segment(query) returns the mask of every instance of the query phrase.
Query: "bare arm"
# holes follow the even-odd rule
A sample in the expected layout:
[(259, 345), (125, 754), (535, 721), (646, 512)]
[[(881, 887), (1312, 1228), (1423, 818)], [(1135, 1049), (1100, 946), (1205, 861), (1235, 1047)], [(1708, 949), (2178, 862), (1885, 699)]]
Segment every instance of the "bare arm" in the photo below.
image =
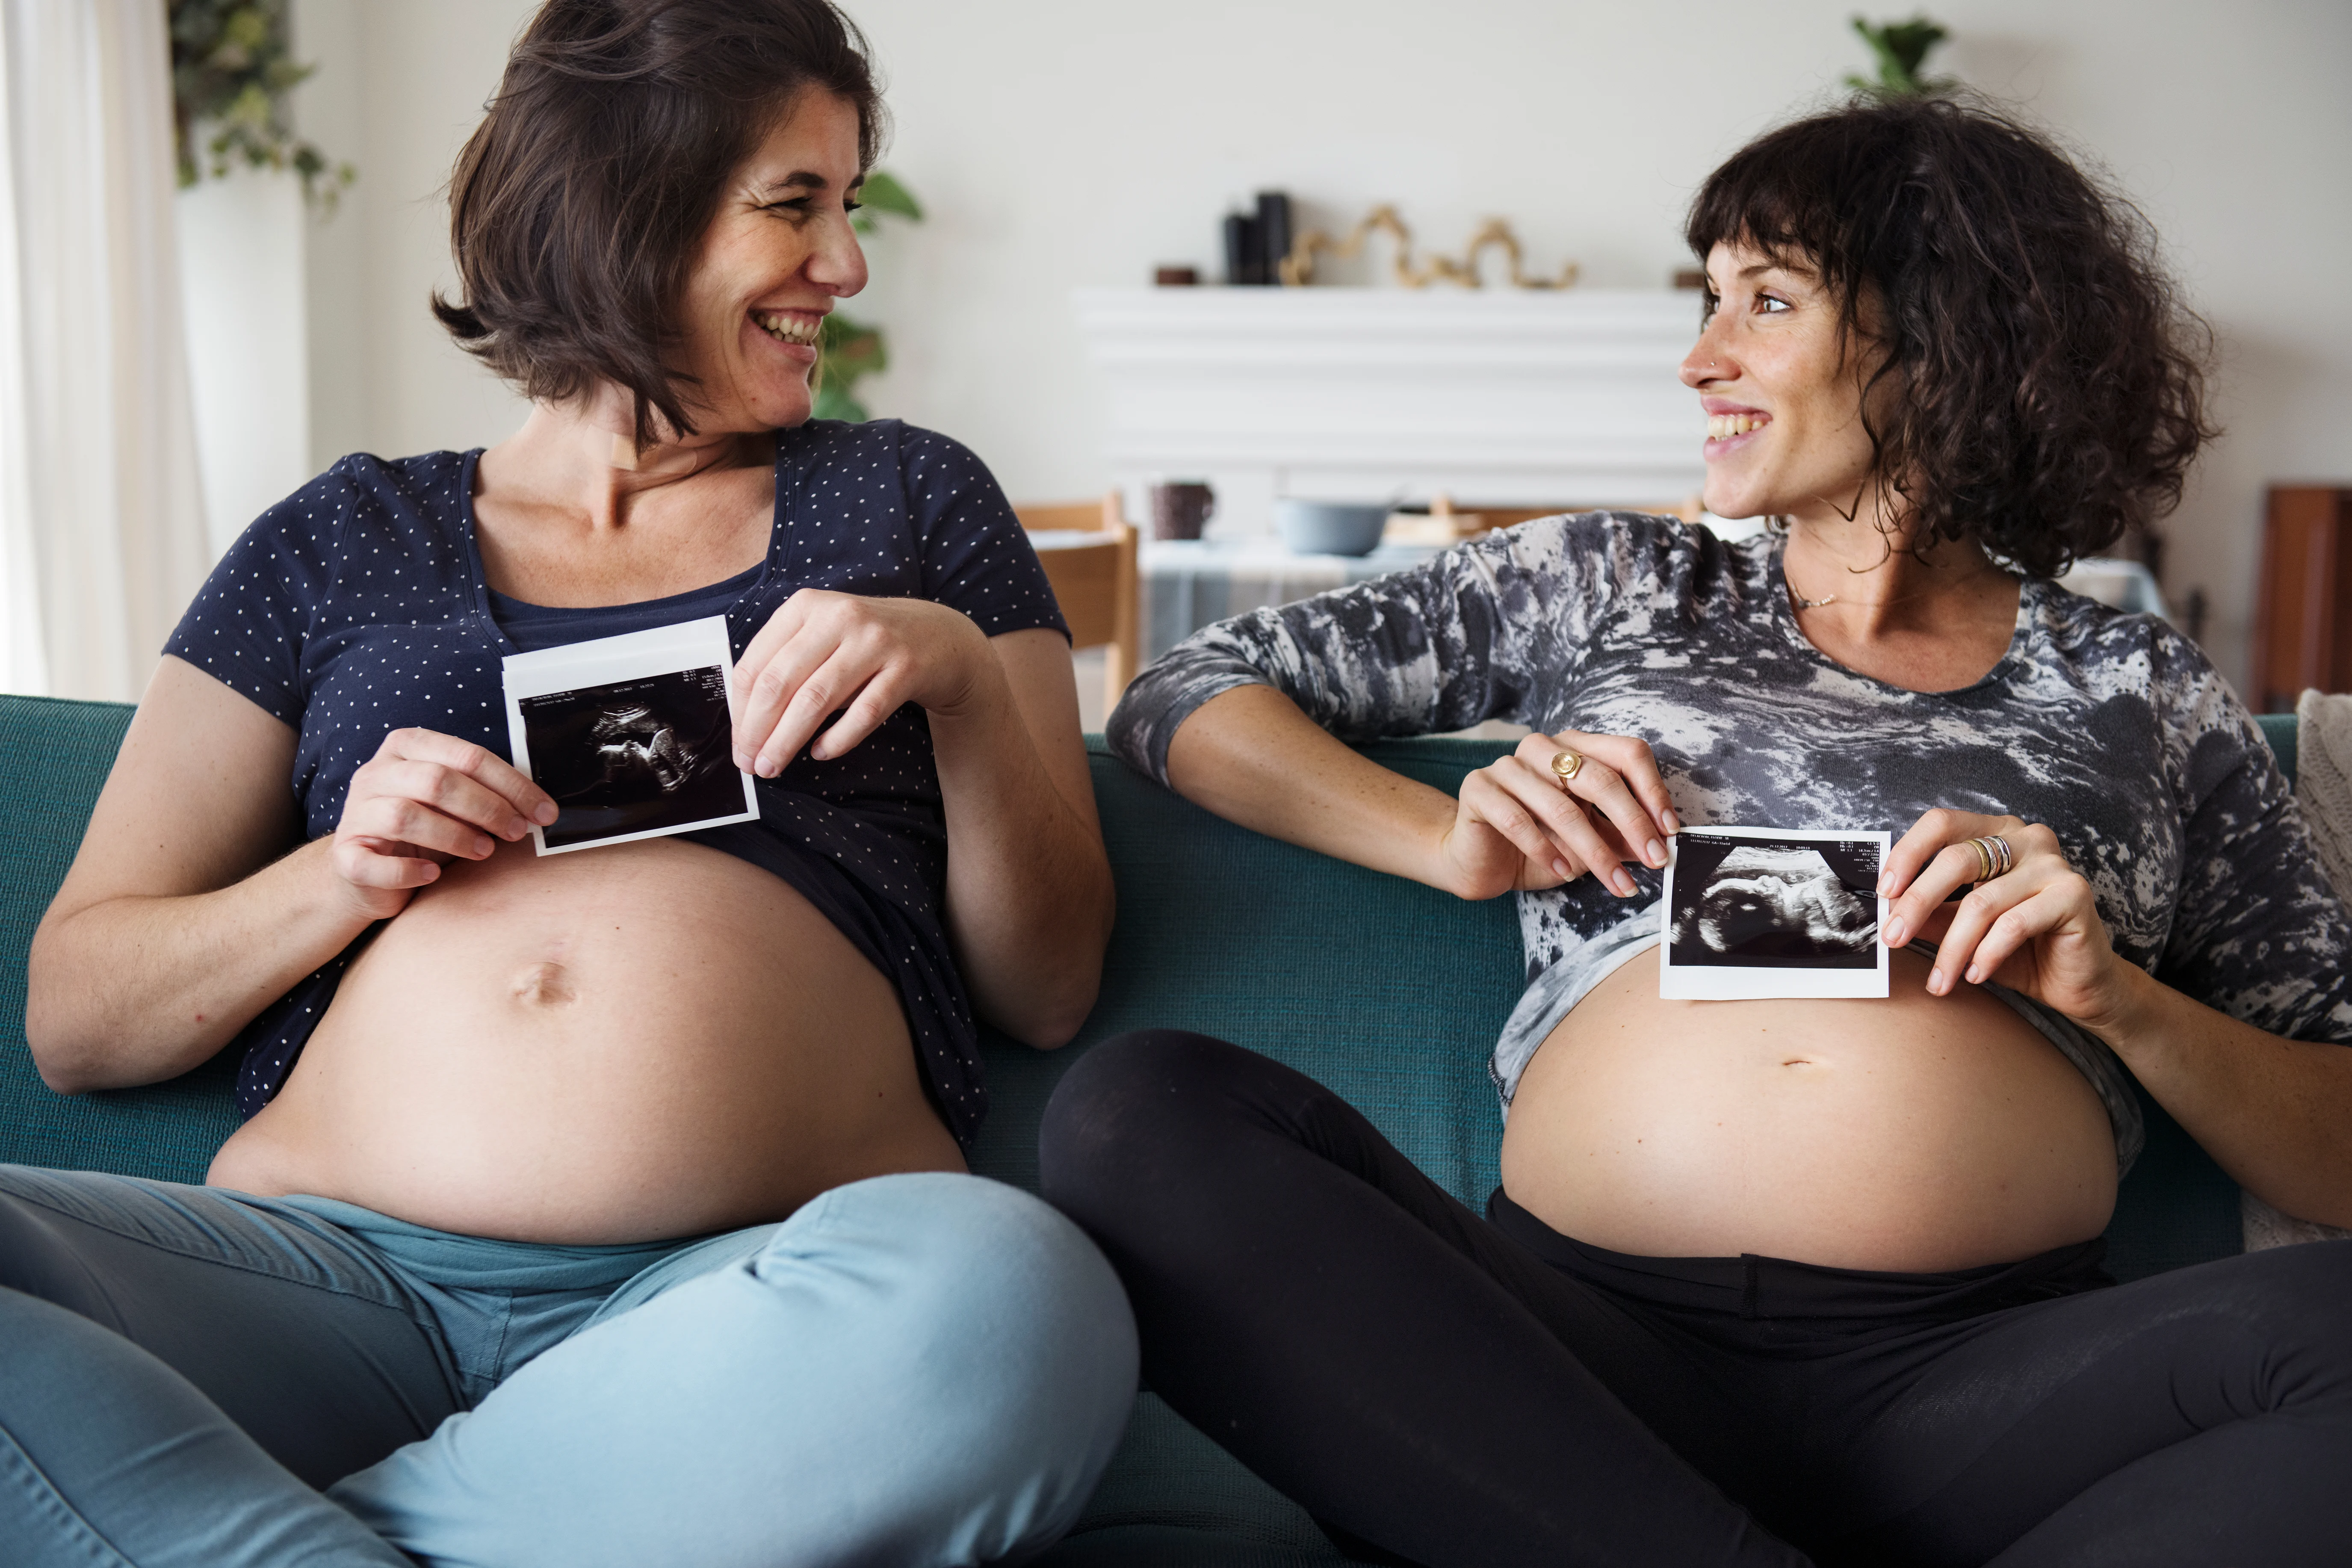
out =
[[(2090, 883), (2071, 867), (2052, 830), (2013, 818), (1932, 810), (1895, 846), (1880, 889), (1891, 899), (1885, 941), (1899, 947), (1923, 931), (1939, 943), (1927, 989), (1938, 994), (1990, 978), (2037, 999), (2106, 1042), (2165, 1109), (2242, 1185), (2287, 1214), (2334, 1225), (2352, 1225), (2352, 1047), (2283, 1038), (2200, 1003), (2114, 952)], [(1945, 900), (1969, 888), (1982, 868), (1967, 840), (1995, 834), (2011, 844), (2016, 868), (1982, 881), (1950, 906)]]
[(469, 768), (536, 807), (545, 797), (481, 748), (421, 731), (398, 731), (355, 777), (337, 835), (305, 845), (289, 782), (297, 742), (293, 730), (218, 680), (175, 658), (163, 658), (141, 704), (68, 875), (36, 932), (29, 962), (26, 1036), (44, 1081), (64, 1093), (136, 1085), (178, 1076), (213, 1055), (268, 1005), (349, 944), (369, 923), (396, 912), (451, 854), (480, 858), (492, 847), (474, 823), (513, 839), (524, 832), (515, 805), (466, 774)]
[[(1458, 799), (1379, 765), (1325, 731), (1282, 693), (1268, 686), (1245, 684), (1213, 697), (1187, 717), (1168, 744), (1169, 782), (1185, 798), (1256, 831), (1470, 899), (1486, 899), (1512, 889), (1553, 887), (1594, 869), (1622, 897), (1634, 889), (1623, 863), (1664, 864), (1664, 838), (1679, 828), (1647, 744), (1632, 738), (1578, 733), (1528, 735), (1514, 753), (1466, 776)], [(1566, 790), (1549, 769), (1549, 758), (1566, 749), (1588, 759)]]
[(943, 791), (949, 846), (947, 926), (978, 1011), (1031, 1046), (1048, 1048), (1068, 1042), (1093, 1007), (1115, 910), (1112, 879), (1099, 828), (1067, 646), (1057, 632), (1033, 628), (988, 639), (1003, 676), (1002, 690), (966, 711), (931, 714), (929, 723)]

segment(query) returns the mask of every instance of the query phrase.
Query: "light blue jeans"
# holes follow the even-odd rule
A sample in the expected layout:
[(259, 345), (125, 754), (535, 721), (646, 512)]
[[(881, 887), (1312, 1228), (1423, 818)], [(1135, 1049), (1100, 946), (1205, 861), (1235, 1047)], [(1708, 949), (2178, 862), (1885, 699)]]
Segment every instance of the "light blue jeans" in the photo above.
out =
[(330, 1199), (270, 1199), (114, 1176), (0, 1165), (0, 1559), (15, 1568), (472, 1568), (961, 1564), (1019, 1560), (1042, 1549), (1075, 1521), (1121, 1434), (1138, 1376), (1133, 1321), (1112, 1269), (1073, 1224), (1026, 1193), (979, 1177), (922, 1173), (861, 1181), (822, 1194), (784, 1222), (685, 1243), (588, 1248), (501, 1242), (431, 1231)]

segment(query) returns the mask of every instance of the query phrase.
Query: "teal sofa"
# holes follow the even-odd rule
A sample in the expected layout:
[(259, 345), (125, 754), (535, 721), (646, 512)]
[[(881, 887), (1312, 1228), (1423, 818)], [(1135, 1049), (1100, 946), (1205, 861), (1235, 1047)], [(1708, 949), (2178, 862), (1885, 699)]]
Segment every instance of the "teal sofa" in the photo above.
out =
[[(1170, 795), (1127, 771), (1096, 742), (1094, 779), (1119, 889), (1119, 915), (1098, 1005), (1076, 1044), (1047, 1056), (997, 1039), (987, 1047), (994, 1108), (973, 1153), (980, 1172), (1034, 1189), (1038, 1116), (1059, 1077), (1094, 1041), (1144, 1026), (1179, 1026), (1224, 1037), (1278, 1057), (1339, 1090), (1436, 1180), (1475, 1206), (1496, 1183), (1499, 1124), (1484, 1063), (1521, 984), (1522, 955), (1511, 900), (1474, 905), (1244, 832)], [(194, 1183), (235, 1123), (226, 1058), (159, 1087), (64, 1099), (39, 1083), (22, 1037), (25, 957), (32, 931), (69, 862), (131, 712), (121, 706), (0, 697), (0, 797), (13, 819), (0, 873), (0, 1161), (117, 1172)], [(1305, 1515), (1146, 1392), (1139, 1397), (1125, 1444), (1077, 1529), (1044, 1561), (1052, 1568), (1289, 1568), (1345, 1563)], [(2238, 1195), (2232, 1183), (2151, 1102), (2147, 1149), (2124, 1185), (2109, 1236), (2111, 1269), (2130, 1279), (2239, 1251)], [(1503, 749), (1493, 742), (1427, 740), (1373, 745), (1376, 760), (1448, 790)], [(2294, 738), (2292, 717), (2263, 721), (2291, 774)]]

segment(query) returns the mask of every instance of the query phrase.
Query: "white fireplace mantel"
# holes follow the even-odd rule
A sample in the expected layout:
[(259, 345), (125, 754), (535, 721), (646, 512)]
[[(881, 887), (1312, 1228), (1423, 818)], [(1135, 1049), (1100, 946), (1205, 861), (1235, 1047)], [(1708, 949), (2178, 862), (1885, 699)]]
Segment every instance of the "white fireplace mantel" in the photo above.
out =
[(1678, 504), (1700, 488), (1703, 426), (1696, 397), (1676, 377), (1696, 331), (1697, 296), (1685, 292), (1587, 289), (1549, 291), (1329, 288), (1104, 289), (1078, 290), (1075, 304), (1090, 358), (1108, 394), (1108, 458), (1140, 513), (1141, 488), (1156, 479), (1207, 479), (1218, 489), (1217, 535), (1247, 536), (1270, 531), (1275, 497), (1425, 500), (1442, 489), (1461, 505)]

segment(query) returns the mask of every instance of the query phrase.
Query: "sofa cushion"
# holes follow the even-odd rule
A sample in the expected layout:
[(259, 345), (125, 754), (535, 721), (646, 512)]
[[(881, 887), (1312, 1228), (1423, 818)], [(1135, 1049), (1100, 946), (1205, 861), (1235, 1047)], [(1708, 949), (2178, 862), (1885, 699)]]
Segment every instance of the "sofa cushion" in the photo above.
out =
[[(1181, 1026), (1221, 1036), (1282, 1059), (1337, 1089), (1448, 1190), (1476, 1206), (1495, 1184), (1500, 1124), (1486, 1058), (1524, 981), (1517, 920), (1509, 899), (1474, 904), (1273, 841), (1217, 819), (1129, 773), (1096, 742), (1091, 763), (1120, 900), (1099, 1003), (1076, 1044), (1043, 1054), (994, 1037), (985, 1044), (993, 1106), (971, 1155), (976, 1171), (1034, 1188), (1038, 1117), (1059, 1076), (1092, 1043), (1133, 1027)], [(229, 1053), (181, 1079), (151, 1088), (65, 1099), (41, 1086), (23, 1042), (24, 959), (33, 928), (63, 876), (130, 715), (128, 707), (0, 697), (0, 796), (10, 804), (14, 832), (0, 863), (0, 1007), (13, 1023), (0, 1047), (0, 1160), (196, 1181), (234, 1124)], [(1052, 1566), (1213, 1563), (1270, 1568), (1342, 1562), (1304, 1514), (1148, 1394), (1139, 1400), (1127, 1440), (1077, 1531), (1048, 1557)], [(2148, 1147), (2122, 1191), (2110, 1236), (2110, 1268), (2128, 1279), (2238, 1250), (2236, 1189), (2162, 1111), (2148, 1103)], [(1415, 739), (1367, 747), (1376, 760), (1446, 790), (1506, 748), (1492, 742)], [(2291, 771), (2293, 718), (2263, 725)]]

